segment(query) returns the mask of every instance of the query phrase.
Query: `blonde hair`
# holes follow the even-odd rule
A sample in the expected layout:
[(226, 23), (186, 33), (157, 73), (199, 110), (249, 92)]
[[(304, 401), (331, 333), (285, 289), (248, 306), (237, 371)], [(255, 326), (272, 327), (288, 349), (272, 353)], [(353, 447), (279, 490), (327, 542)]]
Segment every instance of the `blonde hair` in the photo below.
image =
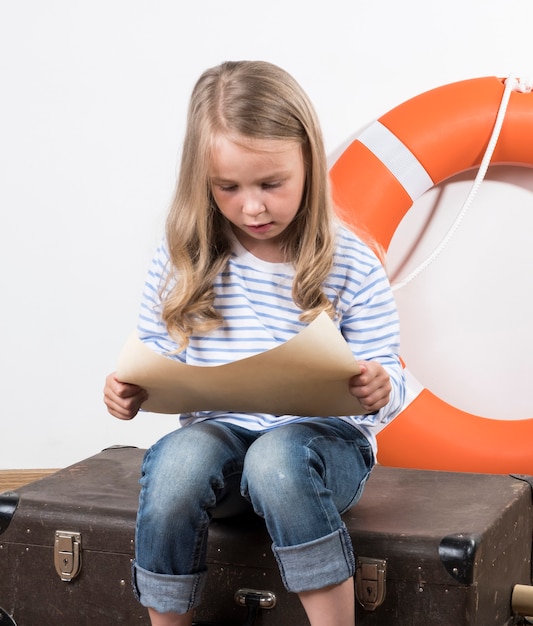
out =
[(180, 171), (175, 195), (167, 218), (166, 233), (171, 265), (167, 282), (164, 287), (162, 318), (169, 332), (184, 349), (191, 334), (211, 331), (222, 323), (222, 318), (214, 306), (214, 280), (226, 265), (231, 252), (232, 232), (229, 223), (217, 208), (211, 193), (208, 173), (213, 139), (217, 134), (241, 138), (297, 141), (302, 147), (306, 172), (302, 203), (295, 218), (282, 234), (282, 248), (286, 262), (294, 263), (295, 271), (292, 294), (295, 303), (302, 309), (301, 321), (309, 322), (323, 311), (334, 317), (334, 307), (323, 292), (323, 284), (332, 267), (334, 246), (333, 214), (326, 157), (320, 127), (314, 110), (307, 96), (295, 80), (284, 70), (267, 62), (242, 61), (225, 63), (204, 72), (195, 85), (190, 101)]

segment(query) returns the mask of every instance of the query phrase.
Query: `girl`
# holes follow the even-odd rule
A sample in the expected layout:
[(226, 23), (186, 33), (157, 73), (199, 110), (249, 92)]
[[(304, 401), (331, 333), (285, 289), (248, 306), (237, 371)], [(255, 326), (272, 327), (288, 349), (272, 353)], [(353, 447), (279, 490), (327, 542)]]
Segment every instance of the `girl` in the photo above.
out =
[[(217, 365), (250, 356), (285, 343), (324, 310), (334, 320), (359, 360), (360, 373), (345, 383), (367, 412), (363, 415), (317, 418), (284, 415), (199, 412), (180, 415), (181, 428), (160, 439), (147, 453), (143, 464), (136, 536), (135, 585), (140, 602), (148, 608), (152, 626), (191, 626), (193, 608), (199, 604), (205, 577), (205, 546), (210, 517), (237, 478), (240, 488), (239, 500), (265, 519), (285, 587), (298, 594), (312, 626), (353, 626), (355, 618), (353, 585), (354, 553), (341, 514), (357, 502), (375, 459), (377, 430), (394, 417), (404, 401), (404, 384), (398, 355), (399, 331), (396, 307), (384, 270), (376, 257), (360, 239), (334, 221), (326, 160), (320, 128), (308, 98), (292, 77), (278, 67), (264, 62), (229, 62), (206, 71), (196, 84), (191, 98), (178, 185), (167, 221), (166, 234), (148, 273), (138, 325), (139, 337), (155, 351), (193, 365)], [(133, 419), (147, 397), (145, 390), (109, 375), (103, 392), (109, 412), (120, 419)]]

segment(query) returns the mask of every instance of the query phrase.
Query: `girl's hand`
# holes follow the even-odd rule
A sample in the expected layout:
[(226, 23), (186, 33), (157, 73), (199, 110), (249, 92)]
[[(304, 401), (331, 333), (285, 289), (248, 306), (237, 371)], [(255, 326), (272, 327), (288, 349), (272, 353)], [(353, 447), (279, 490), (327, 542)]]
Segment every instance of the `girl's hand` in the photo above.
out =
[(110, 414), (119, 419), (126, 420), (130, 420), (136, 416), (142, 404), (148, 397), (147, 391), (136, 385), (126, 383), (119, 381), (116, 377), (115, 372), (107, 376), (104, 389), (104, 401)]
[(360, 373), (352, 377), (349, 382), (349, 390), (352, 395), (358, 399), (360, 403), (367, 413), (372, 413), (377, 411), (383, 407), (388, 403), (390, 394), (392, 388), (388, 374), (381, 364), (376, 361), (359, 361)]

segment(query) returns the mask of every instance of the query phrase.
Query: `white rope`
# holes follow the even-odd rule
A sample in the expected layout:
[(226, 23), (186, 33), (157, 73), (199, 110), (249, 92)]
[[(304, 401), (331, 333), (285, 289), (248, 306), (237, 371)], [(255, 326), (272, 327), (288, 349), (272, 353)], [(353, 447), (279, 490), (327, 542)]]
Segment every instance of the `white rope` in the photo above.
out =
[(495, 147), (498, 141), (512, 91), (517, 91), (524, 93), (532, 91), (533, 87), (533, 80), (520, 80), (511, 75), (505, 80), (505, 86), (497, 116), (491, 136), (472, 187), (465, 201), (461, 210), (446, 234), (432, 253), (402, 281), (392, 285), (393, 291), (399, 290), (411, 282), (431, 264), (442, 252), (446, 247), (450, 241), (463, 220), (473, 201), (485, 176), (491, 161)]

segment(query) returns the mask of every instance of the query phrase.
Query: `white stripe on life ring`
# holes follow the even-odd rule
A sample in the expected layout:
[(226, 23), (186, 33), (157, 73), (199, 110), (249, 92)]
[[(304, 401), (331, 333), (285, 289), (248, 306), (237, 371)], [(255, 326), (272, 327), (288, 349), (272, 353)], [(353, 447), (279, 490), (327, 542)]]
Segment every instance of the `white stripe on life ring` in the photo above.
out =
[(433, 187), (434, 183), (424, 167), (411, 151), (389, 130), (380, 121), (375, 121), (362, 132), (356, 139), (364, 145), (386, 166), (402, 185), (413, 201), (420, 197), (423, 193)]

